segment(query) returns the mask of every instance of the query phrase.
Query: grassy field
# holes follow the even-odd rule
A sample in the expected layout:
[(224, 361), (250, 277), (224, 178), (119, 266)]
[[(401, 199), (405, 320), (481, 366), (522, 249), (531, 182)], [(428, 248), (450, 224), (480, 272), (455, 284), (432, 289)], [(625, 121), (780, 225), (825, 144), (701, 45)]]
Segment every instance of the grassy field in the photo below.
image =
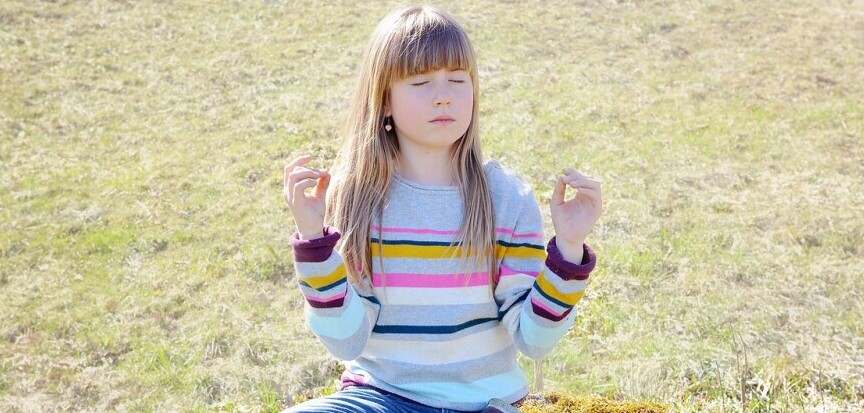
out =
[[(589, 240), (600, 260), (574, 328), (543, 363), (546, 389), (667, 403), (677, 411), (734, 412), (854, 412), (864, 408), (864, 1), (583, 1), (440, 1), (465, 25), (477, 50), (481, 75), (481, 125), (486, 155), (519, 172), (535, 189), (552, 235), (547, 205), (554, 173), (569, 164), (604, 181), (605, 211)], [(273, 1), (11, 1), (0, 5), (0, 411), (272, 411), (331, 390), (340, 369), (306, 327), (287, 240), (295, 228), (281, 195), (283, 165), (298, 154), (313, 153), (318, 167), (328, 166), (339, 143), (333, 137), (344, 117), (362, 47), (375, 24), (395, 3)], [(533, 375), (531, 360), (519, 361)]]

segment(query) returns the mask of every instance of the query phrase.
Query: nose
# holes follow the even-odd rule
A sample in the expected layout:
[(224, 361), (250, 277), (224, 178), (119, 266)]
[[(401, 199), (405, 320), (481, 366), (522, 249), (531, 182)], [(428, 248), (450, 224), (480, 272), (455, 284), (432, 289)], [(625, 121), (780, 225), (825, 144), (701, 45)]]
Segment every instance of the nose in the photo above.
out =
[(451, 92), (449, 89), (447, 84), (442, 85), (444, 86), (440, 85), (436, 88), (436, 93), (434, 98), (434, 102), (435, 106), (445, 106), (450, 104), (451, 100)]

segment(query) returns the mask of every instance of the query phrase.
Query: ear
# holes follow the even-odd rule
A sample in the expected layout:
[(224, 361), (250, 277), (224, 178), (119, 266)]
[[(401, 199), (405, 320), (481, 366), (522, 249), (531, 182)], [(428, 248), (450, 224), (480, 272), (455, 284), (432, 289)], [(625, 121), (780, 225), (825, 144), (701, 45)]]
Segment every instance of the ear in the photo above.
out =
[(383, 109), (384, 117), (388, 117), (392, 116), (392, 113), (390, 109), (389, 98), (389, 89), (385, 94), (385, 96), (383, 104)]

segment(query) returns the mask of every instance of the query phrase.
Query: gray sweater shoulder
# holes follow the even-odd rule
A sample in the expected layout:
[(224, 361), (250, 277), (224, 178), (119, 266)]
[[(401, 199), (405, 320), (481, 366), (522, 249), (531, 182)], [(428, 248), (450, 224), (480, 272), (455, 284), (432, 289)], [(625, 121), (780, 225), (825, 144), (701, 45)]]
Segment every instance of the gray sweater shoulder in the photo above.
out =
[(538, 208), (532, 188), (526, 183), (513, 171), (503, 166), (495, 160), (486, 161), (485, 167), (492, 197), (493, 207), (496, 213), (496, 220), (502, 224), (506, 222), (513, 225), (520, 215), (526, 212), (526, 208)]

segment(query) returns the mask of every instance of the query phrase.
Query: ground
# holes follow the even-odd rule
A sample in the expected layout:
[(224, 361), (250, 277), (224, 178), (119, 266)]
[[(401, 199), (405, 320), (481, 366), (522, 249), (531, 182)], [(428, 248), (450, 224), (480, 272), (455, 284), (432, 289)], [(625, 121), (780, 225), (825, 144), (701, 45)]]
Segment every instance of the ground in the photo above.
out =
[[(662, 404), (676, 411), (849, 412), (864, 410), (864, 246), (864, 1), (593, 1), (438, 1), (466, 26), (478, 55), (483, 154), (518, 172), (535, 190), (551, 237), (547, 204), (554, 175), (568, 165), (604, 181), (604, 213), (588, 240), (599, 262), (572, 329), (543, 364), (546, 391)], [(0, 296), (0, 411), (277, 411), (289, 404), (331, 391), (340, 369), (305, 326), (288, 243), (294, 227), (281, 195), (282, 167), (300, 153), (313, 153), (318, 168), (332, 161), (364, 42), (391, 2), (237, 1), (11, 1), (0, 2)], [(533, 362), (519, 359), (533, 383)]]

